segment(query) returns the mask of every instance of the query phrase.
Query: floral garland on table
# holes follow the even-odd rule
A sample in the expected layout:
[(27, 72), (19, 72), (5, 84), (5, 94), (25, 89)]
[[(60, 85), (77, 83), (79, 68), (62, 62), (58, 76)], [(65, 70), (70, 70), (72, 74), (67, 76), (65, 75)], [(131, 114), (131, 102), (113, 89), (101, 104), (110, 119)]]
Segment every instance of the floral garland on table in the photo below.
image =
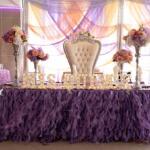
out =
[(22, 30), (18, 25), (14, 25), (16, 26), (12, 27), (6, 31), (5, 31), (4, 35), (0, 37), (0, 40), (6, 43), (9, 43), (17, 45), (21, 45), (26, 42), (27, 42), (27, 36), (24, 30)]
[(69, 40), (72, 40), (78, 38), (79, 36), (83, 36), (93, 39), (95, 39), (95, 37), (91, 35), (90, 31), (86, 31), (82, 30), (78, 32), (76, 32), (72, 33), (74, 32), (70, 33), (69, 38)]
[(133, 59), (133, 57), (132, 52), (124, 49), (121, 50), (116, 52), (113, 56), (113, 61), (115, 62), (119, 62), (119, 63), (123, 62), (130, 63)]
[(49, 59), (49, 54), (45, 54), (42, 49), (43, 48), (37, 48), (39, 49), (32, 48), (34, 49), (29, 50), (26, 55), (27, 58), (31, 60), (29, 61), (36, 62), (38, 60), (47, 61), (45, 60)]
[(126, 36), (123, 37), (123, 40), (125, 40), (125, 44), (130, 47), (132, 46), (136, 46), (136, 45), (141, 47), (143, 46), (147, 46), (150, 42), (150, 28), (143, 27), (143, 25), (140, 25), (139, 29), (138, 30), (134, 29), (131, 29)]

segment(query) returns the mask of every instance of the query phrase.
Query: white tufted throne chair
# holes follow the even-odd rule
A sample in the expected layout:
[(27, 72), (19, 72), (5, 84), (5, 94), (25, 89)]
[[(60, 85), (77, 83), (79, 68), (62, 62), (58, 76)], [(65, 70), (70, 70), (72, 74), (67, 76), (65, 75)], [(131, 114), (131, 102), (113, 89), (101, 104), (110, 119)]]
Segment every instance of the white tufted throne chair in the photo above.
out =
[(75, 65), (77, 72), (77, 74), (92, 74), (94, 73), (94, 69), (99, 55), (100, 54), (101, 46), (101, 42), (97, 40), (92, 39), (84, 36), (79, 36), (78, 38), (73, 40), (69, 40), (65, 41), (63, 47), (64, 47), (64, 51), (68, 60), (71, 70), (71, 74), (74, 74), (73, 69), (74, 71), (74, 65)]

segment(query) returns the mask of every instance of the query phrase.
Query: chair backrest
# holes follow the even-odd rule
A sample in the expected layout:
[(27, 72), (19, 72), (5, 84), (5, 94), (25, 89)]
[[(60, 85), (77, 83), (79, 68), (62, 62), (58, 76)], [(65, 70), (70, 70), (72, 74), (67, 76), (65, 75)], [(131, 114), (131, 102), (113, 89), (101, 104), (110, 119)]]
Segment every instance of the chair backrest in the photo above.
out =
[(94, 69), (99, 55), (100, 54), (101, 46), (101, 42), (97, 40), (91, 39), (83, 36), (79, 36), (77, 39), (70, 41), (72, 40), (69, 40), (65, 41), (63, 47), (64, 47), (64, 51), (68, 60), (71, 70), (72, 75), (73, 73), (73, 69), (72, 65), (75, 65), (77, 70), (77, 73), (80, 74), (92, 74), (94, 73)]

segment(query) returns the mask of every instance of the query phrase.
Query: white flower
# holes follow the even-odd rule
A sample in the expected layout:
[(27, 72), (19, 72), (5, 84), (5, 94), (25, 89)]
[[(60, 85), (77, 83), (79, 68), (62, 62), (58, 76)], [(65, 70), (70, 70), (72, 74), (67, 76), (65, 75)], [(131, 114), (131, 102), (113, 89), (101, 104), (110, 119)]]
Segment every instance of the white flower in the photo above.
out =
[(17, 30), (19, 31), (15, 32), (15, 36), (22, 36), (23, 35), (23, 31), (21, 30)]
[(21, 37), (22, 36), (16, 36), (14, 42), (14, 44), (19, 45), (23, 44)]
[(147, 36), (143, 31), (142, 33), (142, 37), (147, 38)]
[(18, 35), (22, 36), (23, 34), (23, 33), (22, 29), (18, 26), (15, 25), (13, 28), (15, 31), (15, 36), (20, 36)]
[(13, 28), (16, 32), (20, 31), (22, 29), (20, 27), (15, 25)]
[(134, 46), (135, 42), (133, 41), (131, 36), (128, 36), (125, 42), (126, 45), (130, 47), (133, 46)]

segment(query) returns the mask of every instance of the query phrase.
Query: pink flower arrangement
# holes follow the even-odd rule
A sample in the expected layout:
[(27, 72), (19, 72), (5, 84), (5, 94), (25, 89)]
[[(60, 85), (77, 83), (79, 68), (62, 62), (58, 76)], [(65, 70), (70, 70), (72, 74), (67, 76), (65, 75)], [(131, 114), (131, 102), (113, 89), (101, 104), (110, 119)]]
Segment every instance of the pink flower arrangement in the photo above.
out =
[(133, 56), (131, 51), (128, 51), (124, 49), (121, 50), (116, 52), (113, 56), (113, 61), (116, 62), (120, 62), (118, 63), (125, 62), (129, 63), (133, 60)]
[(82, 31), (76, 32), (72, 33), (74, 32), (70, 33), (69, 38), (69, 40), (72, 40), (78, 38), (80, 36), (85, 36), (89, 38), (94, 39), (95, 37), (91, 35), (92, 34), (88, 31), (80, 30)]
[(27, 36), (24, 30), (22, 30), (19, 26), (15, 25), (16, 26), (12, 27), (6, 31), (5, 31), (4, 35), (0, 37), (0, 40), (6, 43), (12, 43), (10, 44), (20, 45), (26, 42), (27, 42)]
[(45, 54), (42, 49), (43, 48), (37, 48), (39, 49), (32, 48), (34, 49), (29, 50), (26, 55), (26, 57), (30, 59), (32, 62), (36, 62), (36, 60), (40, 60), (45, 61), (48, 59), (49, 59), (49, 54)]

